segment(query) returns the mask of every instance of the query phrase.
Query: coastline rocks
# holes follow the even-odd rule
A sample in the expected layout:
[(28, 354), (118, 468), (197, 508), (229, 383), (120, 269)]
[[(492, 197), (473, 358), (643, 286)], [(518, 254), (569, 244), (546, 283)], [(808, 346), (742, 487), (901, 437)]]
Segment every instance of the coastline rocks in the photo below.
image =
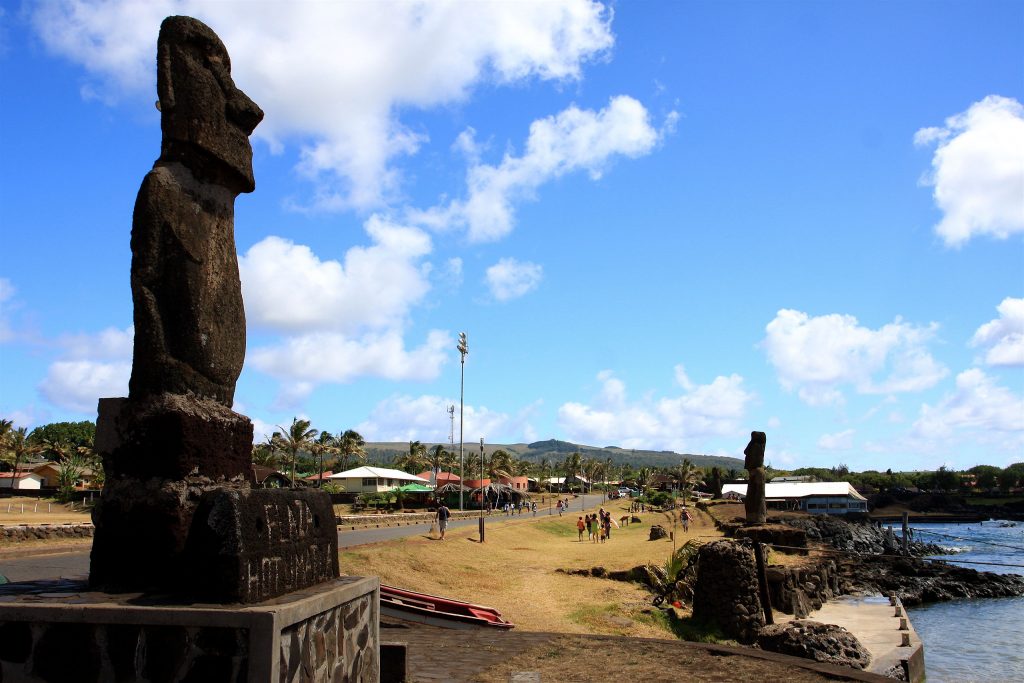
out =
[(773, 608), (788, 614), (792, 614), (798, 619), (806, 617), (812, 610), (820, 609), (824, 602), (842, 593), (835, 562), (828, 560), (816, 565), (801, 567), (789, 567), (777, 565), (767, 566), (766, 573), (770, 600)]
[[(791, 517), (783, 520), (786, 525), (804, 530), (808, 540), (826, 543), (839, 550), (870, 554), (902, 555), (902, 545), (899, 536), (886, 528), (882, 528), (866, 519), (846, 519), (825, 515), (816, 515), (808, 517)], [(933, 544), (912, 542), (908, 546), (913, 556), (944, 554), (942, 548)]]
[(852, 590), (864, 592), (896, 593), (905, 605), (915, 605), (923, 603), (968, 598), (1010, 597), (1024, 595), (1024, 575), (998, 574), (913, 558), (895, 558), (882, 556), (861, 558), (841, 563), (839, 570)]
[(799, 620), (791, 622), (770, 625), (761, 629), (757, 637), (757, 644), (764, 650), (814, 660), (818, 662), (861, 669), (865, 668), (870, 662), (870, 654), (857, 638), (843, 627), (806, 620)]

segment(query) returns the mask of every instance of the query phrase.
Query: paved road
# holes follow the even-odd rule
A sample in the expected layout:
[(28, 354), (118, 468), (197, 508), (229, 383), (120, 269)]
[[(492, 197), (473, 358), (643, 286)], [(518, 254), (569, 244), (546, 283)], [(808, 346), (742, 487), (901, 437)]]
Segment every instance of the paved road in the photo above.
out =
[[(89, 566), (89, 549), (85, 547), (80, 549), (59, 551), (51, 554), (39, 554), (15, 558), (0, 558), (0, 574), (5, 576), (11, 581), (19, 581), (64, 578), (86, 578)], [(343, 530), (338, 533), (339, 547), (344, 548), (407, 537), (428, 534), (430, 523), (403, 526), (350, 530)], [(568, 519), (584, 509), (602, 504), (603, 497), (598, 493), (570, 500), (570, 510), (563, 515)], [(532, 514), (508, 516), (497, 512), (485, 517), (487, 528), (508, 522), (533, 518)], [(478, 518), (469, 519), (453, 520), (449, 526), (450, 530), (469, 527), (477, 528)], [(559, 516), (554, 507), (538, 506), (537, 518)]]

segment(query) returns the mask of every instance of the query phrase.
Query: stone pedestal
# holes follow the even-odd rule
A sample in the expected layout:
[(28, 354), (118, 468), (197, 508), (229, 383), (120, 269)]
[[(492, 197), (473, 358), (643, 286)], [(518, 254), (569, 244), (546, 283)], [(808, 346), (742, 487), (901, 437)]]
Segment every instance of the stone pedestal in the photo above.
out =
[(259, 683), (286, 681), (378, 681), (380, 673), (379, 644), (379, 580), (375, 577), (343, 577), (253, 605), (164, 604), (139, 594), (110, 594), (88, 591), (84, 584), (45, 588), (36, 584), (32, 595), (19, 590), (19, 583), (0, 588), (0, 680), (35, 682), (75, 681), (83, 683), (106, 681), (221, 681)]

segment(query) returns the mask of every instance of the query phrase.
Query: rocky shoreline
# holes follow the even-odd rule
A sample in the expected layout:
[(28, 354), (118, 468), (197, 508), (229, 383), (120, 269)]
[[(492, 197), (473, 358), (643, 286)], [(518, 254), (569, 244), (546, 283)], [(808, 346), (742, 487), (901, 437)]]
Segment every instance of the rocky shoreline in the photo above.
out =
[(841, 578), (841, 592), (850, 594), (867, 593), (895, 594), (907, 605), (967, 598), (1010, 597), (1024, 595), (1024, 576), (991, 573), (952, 565), (922, 557), (947, 554), (941, 546), (911, 541), (908, 546), (911, 557), (902, 557), (902, 542), (898, 535), (867, 520), (848, 520), (822, 516), (818, 517), (782, 518), (781, 522), (804, 530), (809, 540), (821, 542), (845, 553), (836, 557), (837, 571)]

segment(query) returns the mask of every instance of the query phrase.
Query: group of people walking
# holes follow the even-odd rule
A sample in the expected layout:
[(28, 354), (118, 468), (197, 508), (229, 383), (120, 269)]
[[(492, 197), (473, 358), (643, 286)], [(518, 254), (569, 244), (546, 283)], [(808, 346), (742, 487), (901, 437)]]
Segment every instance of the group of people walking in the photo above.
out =
[(611, 512), (604, 510), (602, 507), (597, 513), (589, 514), (584, 517), (579, 517), (577, 523), (579, 541), (583, 542), (583, 534), (586, 530), (589, 540), (594, 543), (603, 543), (611, 538), (611, 530), (613, 523)]

